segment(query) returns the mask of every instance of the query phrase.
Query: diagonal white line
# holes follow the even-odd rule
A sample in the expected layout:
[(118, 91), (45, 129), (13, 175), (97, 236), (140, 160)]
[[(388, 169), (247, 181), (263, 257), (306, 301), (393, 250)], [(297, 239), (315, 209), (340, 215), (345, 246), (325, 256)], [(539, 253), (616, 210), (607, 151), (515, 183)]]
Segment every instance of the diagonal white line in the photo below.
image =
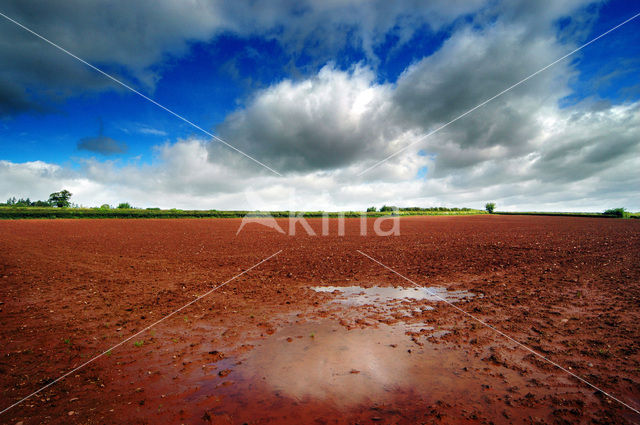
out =
[(282, 176), (280, 173), (225, 141), (219, 137), (202, 128), (175, 112), (145, 95), (118, 79), (79, 57), (50, 40), (1, 12), (0, 13), (1, 16), (54, 47), (58, 49), (99, 73), (162, 109), (205, 134), (233, 150), (267, 169), (277, 175)]
[(420, 137), (416, 140), (408, 145), (376, 163), (358, 174), (360, 176), (383, 163), (403, 152), (409, 148), (447, 127), (451, 124), (455, 122), (490, 102), (506, 93), (544, 71), (586, 47), (603, 37), (640, 16), (640, 13), (637, 14), (596, 37), (584, 44), (521, 80), (481, 103), (432, 131)]
[(51, 386), (62, 380), (71, 374), (83, 368), (109, 352), (120, 346), (153, 327), (179, 312), (232, 281), (279, 254), (282, 250), (279, 251), (262, 260), (254, 265), (229, 279), (223, 283), (211, 289), (207, 292), (153, 323), (131, 336), (127, 338), (77, 367), (67, 372), (48, 384), (13, 404), (0, 411), (0, 415), (4, 413)]
[(587, 385), (638, 414), (640, 414), (640, 411), (610, 394), (592, 384), (581, 377), (551, 360), (501, 331), (492, 326), (480, 319), (457, 306), (448, 300), (433, 292), (428, 288), (421, 285), (408, 278), (372, 257), (359, 250), (356, 250), (357, 252), (390, 271), (419, 288), (427, 290), (430, 294), (451, 306), (460, 312), (499, 334), (524, 349), (577, 379)]

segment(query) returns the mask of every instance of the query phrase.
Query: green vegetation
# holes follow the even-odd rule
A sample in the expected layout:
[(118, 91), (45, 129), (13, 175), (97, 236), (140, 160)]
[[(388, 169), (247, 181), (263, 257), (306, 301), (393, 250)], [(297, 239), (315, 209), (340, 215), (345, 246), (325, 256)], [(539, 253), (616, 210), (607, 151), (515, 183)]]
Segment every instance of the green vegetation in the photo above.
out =
[[(432, 212), (436, 213), (449, 212), (469, 212), (476, 213), (481, 210), (478, 210), (465, 207), (463, 208), (452, 207), (454, 208), (442, 207), (430, 207), (426, 208), (418, 207), (403, 207), (398, 209), (401, 212)], [(390, 208), (395, 208), (394, 206)]]
[(527, 215), (550, 216), (582, 217), (605, 218), (629, 218), (640, 219), (640, 212), (632, 213), (625, 211), (625, 215), (621, 216), (613, 215), (606, 213), (577, 212), (504, 212), (494, 212), (494, 214), (505, 215)]
[(628, 218), (630, 217), (630, 213), (623, 208), (612, 208), (612, 209), (605, 210), (603, 214), (608, 216), (620, 218)]
[[(5, 204), (0, 203), (0, 219), (45, 219), (66, 218), (70, 219), (85, 218), (95, 219), (102, 218), (223, 218), (262, 217), (287, 218), (293, 215), (309, 218), (319, 218), (327, 216), (333, 218), (345, 217), (350, 218), (360, 218), (364, 213), (360, 211), (335, 212), (313, 211), (300, 212), (296, 211), (256, 211), (234, 210), (229, 211), (211, 210), (191, 210), (171, 209), (165, 210), (155, 207), (142, 209), (133, 207), (127, 202), (122, 202), (115, 208), (107, 204), (92, 208), (81, 208), (70, 203), (71, 193), (67, 190), (51, 193), (48, 201), (32, 201), (28, 198), (9, 198)], [(374, 206), (366, 208), (367, 217), (430, 215), (473, 215), (480, 214), (527, 215), (569, 216), (584, 217), (603, 217), (640, 218), (640, 213), (631, 213), (622, 208), (609, 209), (602, 213), (548, 212), (495, 212), (495, 203), (491, 202), (485, 205), (485, 210), (468, 208), (430, 207), (399, 207), (384, 205), (378, 209)]]
[[(162, 210), (158, 208), (136, 209), (121, 209), (104, 206), (93, 208), (73, 208), (41, 207), (5, 206), (0, 205), (0, 219), (46, 219), (65, 218), (69, 219), (84, 218), (92, 219), (107, 218), (121, 218), (125, 219), (138, 218), (241, 218), (247, 215), (255, 217), (265, 217), (286, 218), (297, 212), (281, 211), (262, 212), (252, 211), (188, 210), (171, 209), (167, 210)], [(471, 215), (488, 213), (484, 210), (465, 208), (450, 208), (436, 207), (434, 208), (400, 208), (396, 215), (403, 216)], [(532, 215), (555, 216), (593, 217), (619, 217), (614, 215), (598, 213), (562, 212), (498, 212), (494, 211), (493, 214), (506, 215)], [(305, 218), (319, 218), (325, 215), (334, 218), (343, 216), (355, 218), (360, 217), (363, 213), (358, 211), (336, 212), (311, 211), (298, 213)], [(367, 212), (368, 217), (390, 216), (396, 214), (394, 211), (377, 212)], [(640, 218), (640, 213), (631, 213), (625, 211), (624, 218)]]
[(63, 191), (51, 193), (48, 201), (49, 204), (55, 206), (59, 208), (66, 208), (70, 206), (70, 199), (73, 194), (66, 190), (61, 190)]
[(380, 209), (379, 211), (382, 212), (391, 212), (395, 210), (399, 210), (399, 208), (394, 206), (391, 206), (383, 205)]
[[(266, 217), (285, 218), (298, 213), (305, 218), (322, 217), (326, 214), (329, 217), (360, 217), (363, 213), (358, 211), (336, 212), (311, 211), (305, 212), (273, 211), (269, 212), (249, 211), (190, 210), (181, 210), (177, 209), (163, 210), (158, 208), (138, 209), (127, 209), (111, 208), (104, 205), (96, 208), (73, 208), (0, 206), (0, 219), (21, 219), (88, 218), (92, 219), (103, 218), (231, 218), (239, 218), (249, 215), (253, 217)], [(454, 215), (485, 214), (485, 211), (465, 208), (461, 209), (456, 208), (446, 209), (426, 209), (400, 208), (397, 214), (401, 216), (422, 215)], [(391, 216), (395, 211), (386, 212), (371, 212), (366, 215), (370, 217)]]
[(66, 208), (71, 206), (70, 199), (72, 195), (68, 190), (61, 190), (63, 191), (51, 193), (47, 201), (37, 200), (39, 201), (31, 201), (29, 197), (25, 199), (22, 198), (18, 199), (15, 197), (9, 198), (5, 204), (0, 204), (0, 206), (13, 207), (35, 207), (44, 208), (49, 207)]
[(52, 205), (48, 201), (31, 201), (30, 198), (23, 199), (23, 198), (18, 199), (14, 197), (9, 198), (5, 204), (0, 204), (4, 206), (21, 207), (48, 207)]
[(485, 209), (489, 214), (493, 214), (493, 213), (495, 209), (496, 204), (492, 202), (485, 204)]
[(134, 346), (138, 347), (138, 348), (144, 345), (144, 340), (142, 340), (134, 342)]

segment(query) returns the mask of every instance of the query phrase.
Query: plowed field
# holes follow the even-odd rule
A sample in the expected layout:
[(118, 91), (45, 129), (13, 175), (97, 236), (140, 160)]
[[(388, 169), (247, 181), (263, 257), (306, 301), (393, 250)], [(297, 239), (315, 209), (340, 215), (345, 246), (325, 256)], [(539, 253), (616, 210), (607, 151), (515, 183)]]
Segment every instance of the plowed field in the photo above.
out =
[[(1, 414), (0, 423), (288, 423), (640, 423), (640, 395), (640, 220), (483, 215), (479, 216), (401, 218), (399, 236), (376, 236), (370, 219), (367, 236), (360, 235), (360, 219), (346, 219), (345, 236), (338, 236), (336, 219), (331, 219), (329, 236), (322, 236), (320, 219), (308, 219), (318, 236), (308, 236), (300, 226), (293, 237), (255, 223), (245, 226), (237, 236), (240, 219), (132, 220), (21, 220), (0, 222), (0, 409), (6, 409), (49, 383), (53, 384)], [(453, 297), (447, 301), (408, 298), (375, 288), (413, 288), (409, 280)], [(195, 302), (95, 359), (99, 355), (190, 302)], [(233, 280), (229, 280), (277, 252), (275, 256)], [(197, 298), (223, 283), (221, 287), (201, 299)], [(581, 377), (611, 397), (571, 375)], [(56, 383), (59, 376), (80, 367)], [(399, 273), (395, 274), (362, 253)], [(278, 220), (284, 230), (288, 220)]]

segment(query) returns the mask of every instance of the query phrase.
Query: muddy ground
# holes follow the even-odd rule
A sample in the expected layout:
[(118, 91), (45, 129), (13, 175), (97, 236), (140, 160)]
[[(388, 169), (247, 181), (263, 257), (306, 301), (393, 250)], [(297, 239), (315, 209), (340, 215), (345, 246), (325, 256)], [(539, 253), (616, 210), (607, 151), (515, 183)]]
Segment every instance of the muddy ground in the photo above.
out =
[[(485, 215), (479, 216), (401, 218), (399, 237), (376, 237), (370, 220), (367, 236), (360, 236), (360, 219), (347, 219), (345, 236), (337, 236), (337, 221), (331, 220), (330, 236), (309, 236), (299, 227), (295, 238), (252, 223), (236, 235), (241, 220), (30, 220), (0, 221), (0, 410), (7, 407), (276, 252), (282, 252), (204, 298), (0, 415), (0, 423), (205, 423), (364, 423), (640, 423), (639, 415), (495, 332), (501, 331), (637, 410), (640, 404), (640, 220)], [(410, 283), (359, 253), (358, 249), (421, 285), (465, 292), (468, 296), (447, 303), (443, 301), (403, 299), (356, 302), (345, 292), (315, 292), (313, 286), (411, 287)], [(308, 220), (320, 234), (321, 220)]]

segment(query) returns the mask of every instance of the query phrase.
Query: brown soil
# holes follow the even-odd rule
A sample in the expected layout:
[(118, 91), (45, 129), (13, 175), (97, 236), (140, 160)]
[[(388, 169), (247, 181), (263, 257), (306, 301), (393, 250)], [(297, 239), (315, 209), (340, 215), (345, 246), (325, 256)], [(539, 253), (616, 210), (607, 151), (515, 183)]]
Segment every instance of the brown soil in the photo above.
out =
[[(330, 236), (307, 236), (301, 227), (294, 238), (253, 223), (236, 235), (241, 220), (34, 220), (0, 221), (0, 411), (277, 251), (283, 252), (118, 348), (0, 415), (0, 423), (452, 423), (640, 423), (640, 416), (442, 302), (417, 301), (356, 306), (338, 302), (339, 293), (314, 293), (311, 286), (411, 286), (408, 282), (357, 252), (362, 251), (422, 285), (469, 291), (477, 295), (454, 304), (633, 407), (640, 408), (640, 220), (509, 216), (403, 217), (398, 237), (376, 237), (370, 220), (368, 236), (359, 236), (360, 219), (347, 220), (345, 236), (338, 236), (336, 222), (332, 220)], [(321, 220), (308, 220), (320, 235)]]

